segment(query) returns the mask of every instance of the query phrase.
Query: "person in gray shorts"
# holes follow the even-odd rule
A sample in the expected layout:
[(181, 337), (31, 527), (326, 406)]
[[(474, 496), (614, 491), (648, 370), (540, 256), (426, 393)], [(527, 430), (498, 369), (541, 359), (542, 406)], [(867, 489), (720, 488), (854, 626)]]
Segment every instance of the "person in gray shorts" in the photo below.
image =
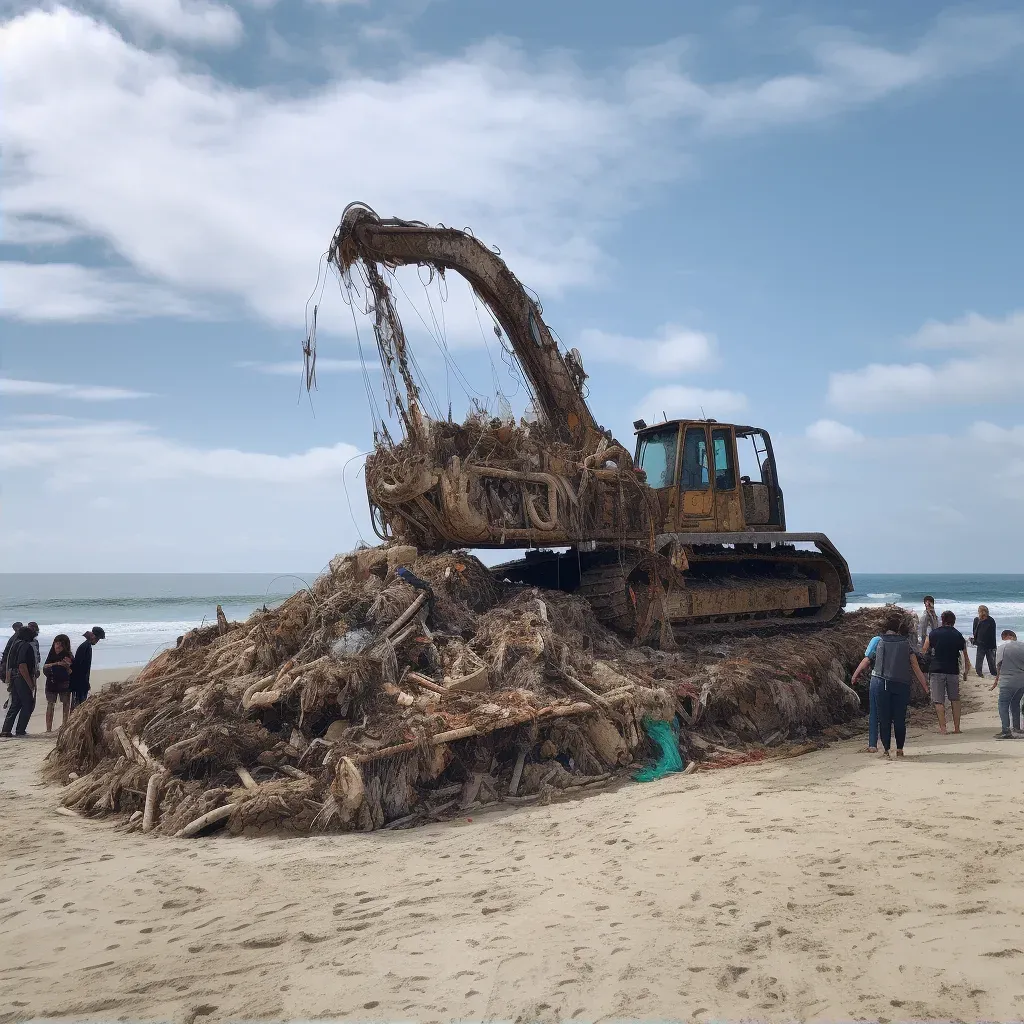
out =
[(929, 674), (929, 686), (931, 699), (936, 711), (940, 733), (947, 733), (945, 710), (945, 700), (949, 699), (953, 717), (954, 733), (960, 733), (961, 704), (960, 699), (960, 656), (962, 651), (964, 658), (964, 673), (962, 678), (966, 680), (969, 665), (966, 653), (967, 645), (964, 637), (955, 627), (956, 616), (952, 611), (944, 611), (941, 616), (941, 626), (931, 631), (923, 646), (923, 653), (932, 653)]

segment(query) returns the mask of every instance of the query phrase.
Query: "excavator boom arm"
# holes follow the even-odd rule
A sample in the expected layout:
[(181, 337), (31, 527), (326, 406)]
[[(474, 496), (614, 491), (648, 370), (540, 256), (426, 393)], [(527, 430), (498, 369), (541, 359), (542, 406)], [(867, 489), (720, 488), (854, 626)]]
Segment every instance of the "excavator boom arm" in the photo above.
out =
[(540, 308), (499, 256), (466, 231), (392, 219), (384, 220), (362, 204), (351, 204), (345, 211), (328, 253), (330, 262), (343, 272), (360, 259), (369, 267), (379, 263), (390, 268), (408, 265), (427, 265), (441, 271), (454, 270), (466, 279), (500, 324), (526, 376), (541, 416), (556, 435), (577, 449), (591, 449), (602, 434), (582, 394), (583, 368), (573, 356), (564, 359), (552, 334), (542, 319)]

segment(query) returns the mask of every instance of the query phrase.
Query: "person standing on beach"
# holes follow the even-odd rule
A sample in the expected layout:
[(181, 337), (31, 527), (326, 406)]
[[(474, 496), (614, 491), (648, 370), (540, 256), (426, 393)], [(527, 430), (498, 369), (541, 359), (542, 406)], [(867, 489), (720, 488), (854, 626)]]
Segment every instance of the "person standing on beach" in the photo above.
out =
[(71, 705), (72, 709), (84, 702), (88, 697), (90, 689), (90, 679), (92, 659), (92, 648), (100, 640), (105, 638), (105, 631), (100, 626), (95, 626), (90, 630), (84, 633), (85, 642), (79, 645), (75, 652), (71, 674)]
[(62, 725), (66, 724), (70, 709), (70, 676), (73, 663), (70, 638), (61, 633), (54, 638), (44, 666), (44, 673), (46, 677), (45, 692), (47, 703), (45, 724), (47, 733), (51, 732), (56, 701), (60, 699), (62, 706)]
[(960, 733), (961, 702), (960, 697), (960, 654), (964, 655), (963, 679), (966, 680), (969, 666), (966, 639), (955, 627), (956, 615), (951, 611), (944, 611), (941, 616), (941, 626), (931, 631), (925, 640), (922, 649), (923, 654), (931, 654), (928, 677), (931, 699), (935, 707), (940, 733), (946, 734), (945, 699), (949, 698), (953, 719), (954, 733)]
[(976, 654), (975, 669), (979, 678), (983, 677), (983, 662), (987, 660), (990, 672), (995, 676), (996, 672), (995, 656), (997, 647), (996, 636), (996, 623), (990, 616), (988, 606), (980, 605), (978, 611), (978, 616), (974, 619), (972, 640), (976, 646)]
[[(866, 753), (877, 753), (878, 725), (878, 696), (882, 689), (882, 681), (872, 672), (869, 679), (869, 738)], [(861, 674), (873, 664), (880, 637), (876, 634), (869, 642), (865, 650), (863, 658), (855, 670), (851, 678), (850, 686), (855, 687)]]
[(36, 662), (36, 682), (38, 682), (42, 666), (40, 654), (40, 650), (38, 638), (40, 630), (38, 623), (31, 621), (26, 624), (33, 634), (31, 642), (34, 650)]
[(909, 640), (909, 628), (903, 615), (898, 610), (887, 614), (883, 624), (884, 629), (876, 649), (873, 675), (881, 680), (881, 690), (878, 696), (878, 712), (879, 730), (884, 757), (890, 757), (891, 738), (895, 735), (897, 759), (903, 757), (906, 734), (906, 716), (912, 682), (915, 677), (926, 694), (930, 692)]
[(26, 626), (19, 630), (16, 643), (8, 653), (7, 682), (11, 695), (9, 707), (0, 736), (10, 738), (13, 730), (16, 736), (26, 736), (28, 722), (35, 708), (36, 680), (38, 666), (32, 641), (34, 637), (31, 629)]
[(7, 664), (9, 655), (14, 645), (18, 640), (18, 632), (22, 629), (23, 625), (20, 621), (12, 624), (12, 635), (7, 641), (0, 659), (0, 678), (6, 686), (7, 674)]
[(927, 639), (933, 630), (939, 628), (940, 622), (935, 610), (935, 598), (929, 595), (923, 598), (924, 612), (919, 621), (917, 633), (917, 649), (924, 651)]
[(990, 689), (999, 687), (998, 700), (998, 708), (1001, 722), (1001, 731), (994, 738), (1005, 739), (1024, 736), (1021, 730), (1021, 703), (1024, 698), (1024, 644), (1017, 640), (1016, 632), (1004, 629), (1001, 636), (1005, 643), (997, 651), (995, 680)]

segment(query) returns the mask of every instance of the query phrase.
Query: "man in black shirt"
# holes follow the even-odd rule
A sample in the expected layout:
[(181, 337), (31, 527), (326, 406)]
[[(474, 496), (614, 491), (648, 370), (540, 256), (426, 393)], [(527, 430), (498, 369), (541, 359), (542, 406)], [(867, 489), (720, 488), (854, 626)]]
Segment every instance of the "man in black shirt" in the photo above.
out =
[(90, 689), (90, 680), (92, 657), (92, 647), (100, 640), (105, 638), (105, 631), (100, 626), (95, 626), (84, 634), (85, 642), (79, 645), (74, 656), (70, 682), (72, 699), (71, 704), (72, 710), (87, 699)]
[(954, 626), (956, 618), (952, 611), (944, 611), (941, 616), (941, 626), (930, 632), (923, 646), (923, 653), (932, 653), (929, 675), (929, 685), (932, 701), (935, 706), (940, 733), (946, 734), (945, 699), (949, 698), (953, 715), (954, 733), (960, 733), (961, 702), (959, 689), (961, 680), (959, 659), (962, 651), (964, 658), (963, 680), (966, 680), (969, 663), (967, 655), (965, 638)]
[(35, 708), (36, 680), (38, 665), (32, 641), (34, 632), (27, 627), (22, 627), (18, 632), (15, 643), (8, 652), (7, 663), (7, 682), (11, 693), (10, 704), (0, 736), (11, 738), (13, 728), (17, 736), (26, 736), (27, 724)]

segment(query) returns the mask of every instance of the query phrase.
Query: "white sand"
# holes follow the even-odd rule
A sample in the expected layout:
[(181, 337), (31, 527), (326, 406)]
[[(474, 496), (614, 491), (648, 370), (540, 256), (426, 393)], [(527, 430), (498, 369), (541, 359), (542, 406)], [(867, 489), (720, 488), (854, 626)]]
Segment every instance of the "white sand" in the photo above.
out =
[(1024, 1008), (1024, 861), (1018, 807), (1024, 740), (996, 742), (995, 698), (984, 687), (984, 712), (967, 716), (960, 737), (912, 729), (905, 761), (881, 762), (851, 741), (799, 759), (664, 780), (548, 807), (533, 807), (405, 832), (294, 840), (205, 839), (188, 842), (115, 833), (110, 824), (57, 815), (55, 789), (39, 785), (38, 767), (50, 744), (42, 739), (0, 741), (0, 974), (5, 994), (0, 1023), (34, 1016), (150, 1020), (334, 1017), (406, 1020), (660, 1018), (1019, 1018)]

